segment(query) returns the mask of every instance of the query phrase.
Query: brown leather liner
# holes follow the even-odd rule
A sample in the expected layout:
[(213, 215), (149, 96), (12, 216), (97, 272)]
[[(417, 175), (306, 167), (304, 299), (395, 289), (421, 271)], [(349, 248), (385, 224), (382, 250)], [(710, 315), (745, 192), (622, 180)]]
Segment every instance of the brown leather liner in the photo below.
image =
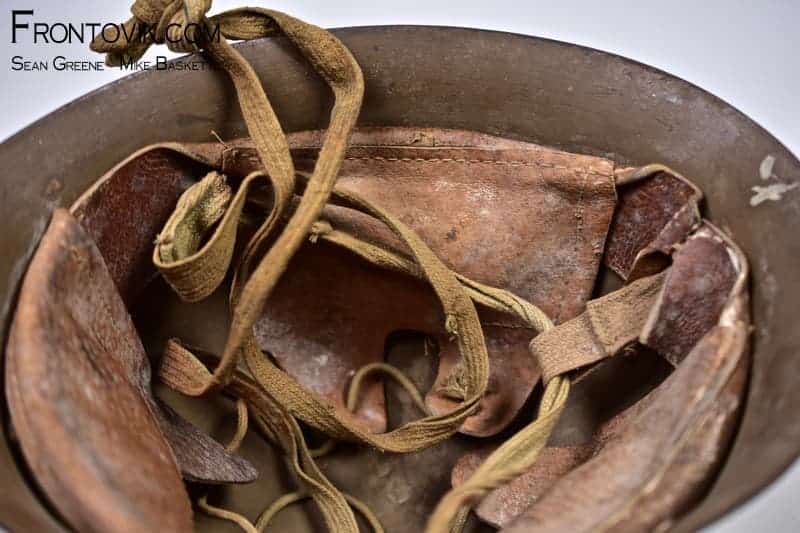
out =
[[(20, 296), (20, 308), (29, 311), (17, 313), (8, 347), (9, 368), (6, 377), (9, 388), (15, 390), (15, 400), (9, 406), (14, 421), (35, 418), (21, 434), (20, 439), (28, 461), (52, 471), (50, 483), (70, 485), (61, 474), (62, 462), (82, 461), (95, 463), (97, 455), (116, 445), (114, 441), (77, 432), (73, 434), (73, 451), (56, 449), (48, 452), (34, 443), (38, 440), (46, 441), (50, 431), (72, 432), (76, 424), (89, 426), (121, 420), (116, 400), (108, 403), (115, 387), (132, 386), (156, 425), (146, 431), (165, 437), (184, 479), (207, 483), (237, 483), (254, 481), (258, 474), (248, 462), (225, 451), (221, 445), (182, 418), (167, 405), (152, 396), (151, 371), (145, 351), (103, 259), (93, 241), (73, 217), (64, 210), (57, 210), (37, 252)], [(113, 482), (120, 466), (99, 462), (95, 474)], [(75, 391), (85, 386), (84, 398), (77, 400)], [(152, 423), (142, 415), (138, 427)], [(36, 391), (41, 387), (48, 391), (42, 398)], [(142, 458), (138, 457), (127, 460), (128, 467)], [(47, 408), (58, 412), (48, 417)], [(151, 480), (159, 483), (163, 480), (157, 476)], [(52, 358), (47, 364), (39, 358)], [(117, 460), (127, 457), (121, 451)], [(35, 286), (42, 278), (48, 282)], [(91, 476), (84, 471), (77, 476)], [(61, 371), (70, 366), (70, 372)]]
[[(190, 157), (181, 157), (175, 145), (162, 145), (135, 153), (110, 171), (76, 201), (70, 210), (96, 243), (106, 261), (110, 272), (126, 304), (130, 306), (135, 298), (153, 278), (155, 272), (150, 259), (154, 237), (160, 231), (173, 209), (178, 196), (203, 173), (206, 166)], [(191, 155), (198, 159), (204, 155), (198, 150)]]
[(171, 450), (142, 394), (137, 375), (147, 373), (147, 361), (127, 312), (114, 287), (108, 269), (93, 242), (67, 212), (58, 209), (26, 276), (7, 351), (6, 383), (10, 412), (25, 458), (53, 504), (74, 528), (83, 531), (192, 531), (191, 507)]
[(722, 237), (707, 226), (692, 234), (675, 254), (674, 264), (667, 275), (660, 299), (641, 335), (641, 342), (658, 351), (673, 364), (677, 366), (710, 328), (718, 321), (742, 267), (737, 263), (744, 260), (722, 242)]
[[(633, 279), (661, 271), (667, 263), (666, 259), (676, 245), (683, 241), (688, 233), (700, 223), (699, 204), (703, 193), (693, 184), (681, 176), (661, 165), (649, 165), (637, 170), (636, 181), (619, 187), (619, 203), (614, 215), (604, 256), (604, 263), (624, 279)], [(624, 182), (632, 172), (623, 169), (617, 173), (619, 179)]]
[[(399, 217), (414, 229), (449, 267), (482, 283), (505, 288), (539, 305), (558, 322), (576, 315), (592, 290), (615, 198), (611, 165), (606, 161), (463, 131), (375, 128), (356, 132), (337, 183), (355, 191)], [(385, 338), (394, 330), (422, 331), (435, 339), (440, 351), (439, 375), (426, 400), (433, 412), (446, 412), (456, 404), (441, 391), (459, 358), (455, 344), (444, 331), (438, 309), (424, 285), (373, 268), (326, 246), (308, 245), (300, 251), (270, 300), (256, 329), (262, 347), (302, 384), (322, 394), (342, 411), (350, 375), (363, 364), (384, 359)], [(506, 318), (487, 315), (485, 332), (492, 362), (489, 392), (478, 415), (469, 419), (461, 430), (480, 437), (495, 434), (509, 424), (530, 393), (540, 374), (527, 353), (526, 342), (536, 333), (519, 327)], [(335, 225), (368, 240), (406, 252), (386, 228), (350, 210), (331, 207), (323, 215)], [(381, 382), (377, 379), (366, 385), (357, 413), (371, 431), (383, 431), (386, 427)], [(224, 172), (240, 178), (259, 167), (255, 153), (246, 141), (230, 143), (222, 158)], [(298, 170), (311, 170), (320, 136), (318, 132), (305, 132), (290, 137)]]
[[(395, 128), (360, 131), (354, 136), (366, 145), (350, 149), (339, 183), (352, 187), (391, 212), (401, 214), (452, 267), (480, 281), (513, 290), (537, 303), (561, 321), (577, 314), (591, 291), (614, 200), (612, 165), (596, 158), (561, 153), (537, 147), (467, 132)], [(466, 430), (476, 434), (492, 434), (508, 424), (524, 401), (538, 377), (536, 368), (514, 366), (514, 361), (525, 361), (522, 352), (514, 352), (514, 345), (526, 345), (532, 334), (506, 322), (486, 329), (493, 356), (493, 390), (481, 413)], [(127, 204), (112, 199), (92, 213), (84, 207), (98, 200), (88, 193), (74, 209), (106, 245), (107, 261), (119, 265), (115, 281), (131, 301), (152, 273), (134, 250), (117, 250), (108, 244), (115, 238), (102, 218), (107, 209), (123, 210), (134, 222), (142, 211), (158, 219), (164, 207), (135, 201), (147, 198), (141, 185), (124, 187), (143, 179), (150, 187), (160, 182), (159, 173), (151, 173), (133, 157), (131, 169), (112, 174), (106, 179), (121, 185), (120, 196), (129, 195)], [(238, 177), (251, 170), (252, 152), (244, 142), (168, 148), (154, 158), (154, 166), (164, 165), (173, 183), (159, 194), (177, 197), (189, 177), (197, 179), (209, 168), (221, 168)], [(408, 309), (430, 309), (425, 288), (407, 280), (391, 281), (391, 275), (383, 272), (376, 284), (389, 284), (382, 298), (392, 302), (385, 314), (374, 317), (375, 322), (410, 322), (410, 327), (376, 328), (375, 337), (384, 339), (394, 329), (417, 329), (438, 337), (443, 362), (429, 404), (448, 404), (435, 394), (455, 360), (448, 361), (448, 339), (435, 329), (433, 317), (408, 317)], [(309, 245), (295, 258), (301, 268), (292, 268), (290, 272), (313, 271), (324, 265), (343, 275), (317, 280), (325, 291), (352, 291), (352, 287), (340, 282), (357, 269), (374, 270), (337, 251), (319, 244)], [(361, 301), (352, 302), (329, 310), (320, 308), (318, 300), (281, 308), (279, 289), (269, 303), (263, 322), (302, 324), (310, 309), (343, 319), (349, 313), (362, 320), (370, 295), (365, 290)], [(511, 220), (506, 234), (495, 231), (504, 224), (460, 217), (471, 214), (469, 196), (487, 185), (508, 196), (494, 198), (503, 221)], [(384, 229), (371, 226), (346, 210), (328, 209), (326, 216), (366, 237), (401, 248), (386, 237)], [(375, 429), (385, 426), (381, 385), (376, 382), (364, 396), (359, 413)], [(315, 370), (306, 350), (275, 351), (273, 344), (271, 351), (287, 370), (303, 382), (303, 371)], [(293, 136), (292, 143), (299, 168), (308, 167), (320, 134), (314, 132)], [(433, 178), (451, 189), (438, 203), (425, 204)], [(553, 227), (574, 227), (576, 232), (542, 244), (543, 234)], [(348, 373), (331, 390), (331, 402), (341, 403)], [(302, 290), (293, 293), (291, 276), (286, 277), (286, 300), (305, 297)], [(383, 347), (374, 353), (375, 340), (361, 352), (370, 357), (383, 358)], [(315, 340), (311, 334), (286, 335), (286, 342)], [(531, 248), (509, 237), (530, 234)], [(556, 204), (530, 204), (537, 193)], [(282, 337), (268, 326), (263, 342)], [(134, 232), (134, 241), (144, 246), (146, 231)], [(568, 254), (555, 263), (539, 263), (560, 253)], [(552, 208), (556, 218), (541, 215), (543, 206)], [(473, 249), (486, 254), (471, 258), (463, 251)], [(333, 346), (345, 340), (322, 337)], [(502, 317), (483, 317), (487, 322), (502, 321)], [(313, 377), (307, 385), (313, 388), (320, 385)], [(470, 147), (469, 142), (485, 143), (478, 148)], [(424, 218), (433, 215), (438, 219), (434, 224)], [(658, 242), (663, 231), (649, 241)], [(564, 272), (578, 278), (571, 282)], [(673, 242), (658, 248), (669, 249)], [(449, 231), (436, 233), (445, 226)]]
[[(743, 255), (719, 230), (706, 223), (680, 246), (657, 301), (639, 340), (656, 349), (678, 366), (674, 373), (646, 397), (599, 428), (589, 444), (548, 449), (531, 471), (489, 495), (476, 511), (486, 522), (515, 531), (587, 531), (612, 529), (617, 531), (658, 529), (686, 512), (705, 492), (708, 481), (724, 457), (738, 418), (747, 372), (746, 346), (749, 333), (746, 286), (747, 268)], [(453, 484), (460, 483), (478, 464), (487, 451), (462, 457), (453, 472)], [(687, 348), (687, 343), (700, 336), (700, 340)]]

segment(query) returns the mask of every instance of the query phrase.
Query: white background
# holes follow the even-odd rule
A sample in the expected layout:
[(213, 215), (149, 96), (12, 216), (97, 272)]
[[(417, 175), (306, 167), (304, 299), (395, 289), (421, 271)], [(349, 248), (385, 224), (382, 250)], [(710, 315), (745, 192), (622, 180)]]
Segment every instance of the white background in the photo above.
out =
[[(745, 1), (694, 1), (678, 0), (642, 1), (589, 1), (563, 0), (553, 2), (406, 0), (401, 2), (313, 0), (215, 0), (212, 13), (246, 5), (261, 5), (286, 12), (324, 27), (395, 24), (418, 24), (475, 27), (541, 36), (585, 45), (638, 60), (685, 79), (717, 95), (761, 124), (797, 155), (800, 149), (800, 0)], [(32, 46), (30, 33), (20, 35), (18, 44), (11, 44), (11, 9), (35, 9), (34, 22), (118, 22), (128, 18), (128, 0), (0, 0), (0, 81), (0, 140), (5, 138), (63, 104), (120, 76), (120, 72), (12, 72), (11, 56), (20, 55), (33, 60), (49, 60), (60, 54), (72, 59), (98, 59), (83, 43)], [(800, 531), (800, 464), (796, 464), (780, 480), (736, 512), (707, 529), (714, 533), (762, 531), (781, 532)], [(163, 48), (149, 53), (146, 59), (169, 53)]]

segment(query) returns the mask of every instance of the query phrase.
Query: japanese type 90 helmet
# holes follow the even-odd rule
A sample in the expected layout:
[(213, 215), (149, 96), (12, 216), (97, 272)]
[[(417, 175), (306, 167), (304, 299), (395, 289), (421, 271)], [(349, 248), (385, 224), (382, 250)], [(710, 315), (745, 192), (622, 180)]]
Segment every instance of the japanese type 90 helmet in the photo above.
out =
[[(13, 531), (127, 531), (318, 530), (457, 531), (465, 528), (508, 531), (691, 530), (721, 515), (770, 482), (797, 455), (800, 400), (793, 387), (800, 338), (787, 313), (800, 289), (793, 266), (798, 244), (787, 232), (800, 215), (792, 189), (800, 163), (775, 139), (726, 104), (683, 81), (615, 56), (562, 43), (478, 30), (405, 27), (351, 29), (328, 33), (279, 13), (247, 8), (209, 18), (178, 1), (151, 13), (137, 1), (132, 22), (156, 24), (154, 42), (164, 41), (164, 21), (194, 22), (221, 33), (198, 44), (217, 69), (151, 71), (127, 78), (68, 105), (6, 141), (0, 150), (7, 171), (0, 210), (12, 229), (3, 238), (4, 367), (6, 404), (0, 524)], [(107, 47), (110, 62), (137, 57), (150, 43), (143, 39), (122, 49)], [(285, 36), (230, 47), (224, 38), (248, 40), (278, 32)]]

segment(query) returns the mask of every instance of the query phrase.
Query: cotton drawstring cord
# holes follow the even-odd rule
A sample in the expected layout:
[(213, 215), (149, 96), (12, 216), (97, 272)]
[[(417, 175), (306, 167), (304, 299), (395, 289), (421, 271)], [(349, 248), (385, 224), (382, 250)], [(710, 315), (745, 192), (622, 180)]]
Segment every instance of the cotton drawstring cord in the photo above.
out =
[[(368, 444), (380, 450), (402, 453), (419, 451), (450, 437), (478, 408), (488, 385), (489, 361), (475, 302), (514, 315), (539, 332), (553, 326), (541, 310), (511, 293), (472, 281), (448, 269), (420, 237), (400, 220), (355, 193), (334, 187), (360, 107), (364, 88), (362, 73), (349, 51), (330, 33), (276, 11), (256, 8), (238, 9), (208, 17), (211, 0), (136, 0), (117, 43), (108, 43), (100, 35), (91, 48), (106, 54), (109, 65), (139, 59), (151, 45), (164, 43), (178, 52), (201, 51), (228, 74), (234, 86), (243, 116), (264, 169), (246, 178), (234, 194), (221, 174), (211, 173), (185, 192), (157, 240), (152, 259), (172, 288), (186, 301), (201, 300), (216, 290), (230, 270), (234, 275), (230, 298), (232, 322), (221, 360), (212, 373), (180, 342), (167, 343), (159, 375), (164, 382), (182, 393), (197, 397), (224, 388), (238, 398), (239, 424), (230, 448), (237, 448), (246, 431), (248, 420), (283, 451), (303, 489), (276, 501), (260, 518), (256, 527), (241, 515), (211, 506), (203, 497), (198, 504), (205, 512), (237, 523), (248, 532), (259, 531), (285, 506), (308, 496), (316, 502), (330, 531), (356, 533), (358, 528), (350, 505), (363, 513), (378, 532), (380, 525), (364, 504), (338, 491), (317, 467), (297, 421), (302, 421), (333, 439)], [(260, 350), (251, 330), (277, 282), (301, 244), (308, 238), (321, 238), (345, 248), (380, 267), (392, 269), (427, 281), (441, 304), (447, 330), (456, 341), (463, 361), (454, 369), (460, 403), (449, 414), (430, 416), (418, 391), (406, 377), (387, 366), (366, 368), (354, 379), (347, 406), (355, 406), (361, 381), (368, 372), (383, 371), (398, 381), (427, 416), (383, 434), (366, 433), (352, 416), (345, 416), (273, 364)], [(285, 34), (328, 85), (335, 96), (329, 126), (312, 174), (296, 175), (286, 138), (255, 71), (225, 39), (256, 39), (277, 33)], [(569, 392), (569, 380), (557, 376), (546, 384), (538, 419), (495, 451), (465, 484), (447, 493), (429, 522), (428, 531), (438, 533), (461, 529), (469, 507), (488, 491), (529, 468), (545, 444)], [(331, 201), (361, 212), (386, 225), (408, 248), (410, 255), (401, 256), (331, 227), (319, 219), (324, 207)], [(231, 263), (242, 211), (256, 182), (270, 185), (274, 202), (236, 264)], [(299, 181), (303, 186), (302, 197), (284, 226), (277, 226), (286, 214)], [(250, 375), (235, 370), (243, 358)]]
[[(247, 533), (263, 533), (278, 513), (290, 505), (314, 497), (306, 490), (298, 490), (281, 496), (265, 509), (254, 524), (241, 514), (209, 504), (207, 495), (201, 496), (197, 502), (198, 507), (208, 515), (234, 523)], [(364, 376), (375, 373), (384, 373), (394, 378), (410, 393), (416, 404), (418, 398), (421, 403), (421, 396), (413, 383), (396, 368), (388, 364), (379, 363), (366, 365), (357, 371), (350, 385), (348, 396), (348, 409), (354, 409)], [(227, 451), (234, 452), (238, 449), (248, 430), (249, 413), (246, 401), (238, 397), (236, 402), (237, 414), (237, 428), (226, 447)], [(377, 517), (366, 504), (349, 494), (343, 494), (345, 501), (362, 515), (374, 533), (384, 533), (384, 529)], [(314, 459), (331, 452), (335, 441), (329, 440), (321, 447), (316, 455), (310, 450)], [(274, 434), (263, 424), (260, 428), (270, 440), (274, 440)]]

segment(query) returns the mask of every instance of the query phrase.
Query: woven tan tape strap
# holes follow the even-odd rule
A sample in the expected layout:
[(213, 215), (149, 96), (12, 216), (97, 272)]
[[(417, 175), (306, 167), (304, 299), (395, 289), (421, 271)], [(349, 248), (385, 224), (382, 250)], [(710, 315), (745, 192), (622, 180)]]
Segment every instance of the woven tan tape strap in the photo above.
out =
[[(240, 373), (235, 373), (228, 387), (231, 393), (245, 401), (253, 415), (254, 421), (271, 441), (279, 445), (284, 452), (293, 471), (308, 493), (319, 507), (327, 526), (330, 530), (357, 533), (358, 529), (353, 513), (344, 497), (327, 479), (318, 468), (306, 445), (303, 434), (294, 418), (286, 414), (285, 410), (248, 378)], [(165, 350), (160, 369), (160, 378), (172, 388), (185, 393), (195, 389), (210, 378), (210, 374), (202, 362), (175, 341), (169, 341)]]
[(657, 299), (664, 281), (665, 272), (637, 281), (605, 296), (587, 303), (587, 310), (576, 318), (556, 327), (547, 328), (531, 341), (531, 351), (542, 367), (543, 379), (546, 384), (537, 419), (512, 437), (491, 454), (465, 482), (452, 490), (441, 500), (430, 520), (428, 529), (429, 533), (458, 533), (463, 529), (468, 509), (492, 490), (517, 477), (532, 467), (564, 408), (569, 391), (569, 380), (561, 376), (566, 372), (598, 361), (615, 354), (628, 343), (638, 338)]
[[(321, 220), (312, 226), (311, 241), (321, 239), (346, 249), (377, 266), (415, 277), (419, 279), (425, 279), (424, 273), (418, 265), (408, 258), (389, 250), (332, 227), (331, 223), (325, 220)], [(455, 272), (456, 277), (473, 301), (486, 307), (517, 317), (538, 332), (542, 332), (552, 327), (552, 323), (545, 313), (536, 306), (508, 291), (480, 283)]]
[[(485, 391), (488, 380), (488, 356), (476, 310), (468, 292), (457, 278), (430, 250), (420, 238), (401, 222), (353, 193), (336, 189), (336, 199), (384, 222), (406, 243), (413, 254), (418, 270), (430, 283), (441, 303), (446, 320), (445, 327), (457, 339), (464, 363), (459, 371), (463, 374), (464, 394), (465, 399), (457, 409), (444, 415), (427, 417), (384, 434), (365, 433), (353, 420), (338, 413), (332, 405), (298, 384), (294, 379), (278, 368), (259, 349), (251, 332), (248, 333), (243, 351), (250, 371), (265, 391), (293, 415), (336, 439), (367, 443), (383, 450), (398, 452), (412, 452), (435, 444), (455, 433), (464, 420), (474, 412)], [(190, 189), (184, 193), (184, 198), (197, 196)], [(192, 394), (193, 390), (183, 385), (181, 391)], [(536, 316), (541, 320), (541, 312)]]
[[(414, 451), (433, 444), (454, 433), (475, 405), (468, 397), (460, 409), (441, 417), (428, 417), (383, 435), (364, 434), (351, 420), (343, 419), (328, 403), (301, 387), (293, 379), (277, 368), (256, 348), (254, 341), (246, 353), (248, 365), (265, 392), (293, 414), (337, 439), (362, 441), (390, 451)], [(441, 280), (450, 278), (461, 286), (449, 285), (450, 294), (462, 291), (472, 299), (495, 309), (515, 315), (537, 329), (544, 330), (553, 325), (538, 308), (506, 291), (486, 286), (450, 272), (430, 252), (418, 237), (402, 224), (356, 195), (337, 188), (333, 196), (339, 203), (356, 208), (389, 224), (416, 255), (416, 261), (427, 263), (426, 268), (412, 260), (358, 239), (344, 232), (335, 230), (326, 222), (319, 222), (312, 227), (311, 240), (322, 238), (346, 248), (377, 265), (429, 279), (438, 293), (448, 294), (441, 286)], [(479, 474), (475, 482), (479, 488), (468, 493), (463, 490), (447, 501), (459, 503), (452, 510), (459, 512), (479, 494), (503, 483), (530, 467), (544, 444), (568, 394), (568, 382), (560, 379), (549, 382), (539, 419), (519, 434), (510, 444), (497, 452), (492, 475)], [(163, 355), (165, 368), (174, 370), (161, 375), (168, 384), (185, 392), (192, 389), (179, 381), (181, 372), (174, 369), (193, 366), (193, 357), (188, 351), (171, 346)], [(467, 377), (474, 375), (476, 361), (483, 363), (483, 353), (478, 358), (467, 344), (464, 371)], [(458, 333), (458, 322), (450, 321), (451, 331)], [(509, 450), (523, 449), (526, 454), (508, 453)], [(186, 196), (196, 197), (188, 190)], [(447, 513), (450, 507), (445, 507), (443, 513)], [(461, 304), (468, 305), (462, 300), (456, 300)]]
[[(208, 0), (138, 0), (132, 8), (135, 21), (158, 25), (154, 41), (149, 34), (136, 36), (130, 41), (107, 43), (100, 38), (92, 43), (95, 50), (108, 53), (107, 60), (112, 63), (141, 56), (150, 44), (164, 41), (167, 29), (190, 23), (205, 27), (209, 36), (218, 28), (223, 36), (240, 39), (251, 39), (267, 36), (278, 30), (289, 38), (331, 88), (335, 98), (328, 130), (314, 171), (303, 196), (289, 223), (262, 260), (254, 264), (265, 240), (284, 211), (294, 190), (295, 176), (287, 140), (258, 78), (249, 63), (223, 38), (198, 39), (206, 53), (227, 72), (233, 82), (247, 127), (272, 186), (274, 204), (272, 210), (247, 246), (244, 257), (236, 273), (232, 300), (238, 303), (233, 310), (233, 319), (222, 360), (211, 379), (190, 393), (198, 395), (223, 385), (230, 377), (253, 324), (271, 291), (326, 203), (342, 162), (351, 131), (357, 118), (363, 95), (363, 78), (359, 67), (347, 49), (328, 32), (279, 12), (254, 8), (230, 11), (207, 20), (204, 16), (212, 3)], [(234, 244), (238, 213), (232, 209), (227, 220), (202, 250), (194, 255), (171, 260), (170, 254), (159, 251), (155, 254), (156, 263), (179, 294), (191, 300), (200, 299), (212, 291), (221, 281), (228, 269)], [(169, 47), (182, 51), (194, 51), (196, 44), (170, 38)]]
[[(295, 187), (294, 168), (286, 138), (257, 76), (247, 61), (223, 39), (198, 40), (211, 59), (226, 71), (235, 86), (242, 113), (265, 171), (246, 180), (232, 201), (228, 201), (230, 191), (212, 174), (185, 195), (161, 235), (153, 257), (155, 263), (180, 296), (192, 301), (202, 299), (217, 287), (229, 269), (241, 210), (251, 182), (267, 176), (272, 186), (273, 207), (248, 245), (236, 273), (233, 295), (233, 322), (221, 363), (213, 375), (184, 357), (173, 376), (173, 385), (190, 395), (199, 395), (224, 385), (231, 379), (243, 344), (248, 343), (252, 325), (270, 292), (326, 203), (336, 178), (363, 96), (363, 78), (359, 67), (347, 49), (328, 32), (278, 12), (248, 8), (220, 15), (218, 24), (223, 36), (239, 39), (251, 39), (266, 36), (278, 29), (292, 41), (332, 89), (335, 99), (328, 131), (316, 167), (298, 207), (287, 225), (263, 260), (254, 265), (254, 259), (287, 206)], [(255, 388), (239, 391), (257, 413), (255, 420), (269, 430), (290, 458), (294, 469), (322, 511), (330, 530), (356, 533), (358, 529), (352, 511), (343, 497), (316, 468), (296, 422), (283, 407)], [(100, 39), (93, 43), (93, 49), (107, 53), (107, 61), (112, 64), (141, 57), (151, 43), (164, 41), (170, 28), (181, 33), (190, 23), (209, 30), (216, 24), (204, 18), (211, 5), (210, 0), (138, 0), (132, 8), (133, 18), (125, 24), (130, 28), (142, 28), (141, 23), (158, 24), (156, 35), (127, 32), (131, 39), (109, 44)], [(170, 47), (178, 51), (195, 51), (195, 44), (173, 38), (169, 40)], [(219, 218), (220, 210), (226, 210), (218, 228), (203, 247), (199, 248), (206, 232)], [(169, 375), (170, 358), (165, 358)]]
[(530, 350), (540, 365), (545, 383), (556, 376), (591, 364), (614, 355), (627, 344), (637, 339), (642, 331), (650, 313), (655, 304), (664, 281), (665, 272), (648, 277), (643, 278), (605, 296), (588, 302), (586, 311), (579, 316), (541, 334), (533, 339), (530, 344)]
[[(264, 169), (246, 178), (234, 196), (220, 174), (212, 173), (184, 193), (160, 235), (152, 259), (179, 296), (194, 302), (212, 293), (230, 270), (238, 225), (253, 182), (269, 180), (274, 203), (233, 269), (234, 277), (231, 293), (232, 323), (220, 363), (212, 374), (192, 353), (173, 341), (168, 345), (162, 361), (161, 377), (169, 385), (189, 395), (201, 395), (224, 386), (248, 405), (254, 424), (283, 449), (306, 493), (319, 505), (327, 526), (335, 532), (356, 533), (357, 526), (348, 501), (317, 469), (296, 418), (336, 439), (367, 443), (382, 450), (410, 453), (435, 444), (455, 433), (467, 417), (474, 414), (488, 387), (489, 360), (474, 301), (518, 316), (542, 332), (553, 325), (536, 307), (509, 293), (471, 281), (449, 270), (413, 231), (396, 218), (354, 194), (333, 187), (363, 98), (363, 77), (357, 64), (345, 47), (330, 33), (278, 12), (250, 8), (231, 11), (206, 19), (212, 0), (137, 0), (132, 8), (133, 18), (125, 23), (133, 38), (110, 44), (97, 40), (92, 47), (107, 54), (109, 64), (139, 58), (151, 44), (167, 41), (175, 51), (196, 51), (194, 39), (180, 38), (189, 24), (196, 25), (195, 39), (212, 60), (226, 71), (234, 84), (245, 121)], [(384, 434), (367, 434), (349, 417), (301, 386), (261, 352), (251, 330), (261, 314), (269, 296), (296, 251), (309, 235), (342, 245), (370, 261), (427, 280), (441, 303), (446, 329), (457, 341), (462, 360), (455, 370), (464, 400), (449, 414), (425, 417)], [(279, 31), (289, 38), (332, 89), (335, 99), (329, 126), (312, 175), (303, 177), (304, 190), (298, 205), (279, 234), (273, 235), (295, 191), (295, 172), (285, 135), (252, 67), (224, 39), (202, 38), (202, 28), (210, 36), (217, 28), (227, 38), (254, 39)], [(529, 468), (544, 445), (566, 401), (570, 386), (567, 378), (555, 377), (547, 381), (537, 420), (502, 445), (466, 483), (446, 495), (431, 519), (429, 530), (438, 533), (461, 530), (468, 507), (486, 492)], [(380, 220), (408, 246), (410, 257), (401, 257), (337, 231), (317, 220), (334, 192), (335, 201)], [(256, 528), (243, 517), (201, 503), (201, 507), (250, 531)], [(237, 361), (243, 356), (253, 379), (236, 372)], [(140, 22), (157, 25), (155, 33), (138, 31)]]
[(517, 477), (531, 468), (537, 460), (562, 412), (569, 394), (570, 387), (569, 378), (557, 377), (546, 384), (539, 408), (537, 419), (514, 435), (491, 454), (464, 483), (450, 490), (438, 504), (428, 523), (427, 533), (459, 533), (464, 527), (468, 510), (492, 490)]
[[(252, 344), (252, 325), (260, 314), (267, 298), (327, 202), (340, 168), (352, 129), (355, 123), (363, 94), (363, 80), (360, 69), (351, 55), (341, 43), (325, 31), (279, 13), (259, 10), (239, 10), (239, 15), (243, 21), (251, 21), (261, 15), (263, 20), (273, 20), (310, 61), (319, 74), (328, 82), (334, 92), (335, 102), (331, 114), (330, 124), (312, 176), (300, 201), (288, 224), (261, 260), (258, 256), (278, 214), (285, 208), (285, 204), (274, 208), (267, 221), (248, 244), (244, 257), (236, 273), (234, 288), (231, 298), (234, 303), (232, 324), (221, 363), (209, 385), (194, 392), (198, 394), (225, 380), (234, 367), (242, 348)], [(228, 63), (228, 59), (242, 59), (230, 46), (225, 43), (219, 46), (212, 44), (208, 52), (221, 64), (231, 66), (229, 72), (239, 92), (236, 75), (239, 62)], [(265, 129), (261, 136), (268, 137), (277, 130), (281, 137), (280, 150), (291, 161), (285, 138), (279, 126), (273, 127), (268, 124), (248, 122), (248, 131)], [(243, 112), (247, 113), (251, 105), (256, 113), (260, 102), (254, 99), (241, 101)], [(274, 172), (265, 162), (265, 169), (272, 178)], [(246, 72), (252, 73), (252, 69), (242, 60), (247, 68)], [(220, 265), (220, 270), (227, 270), (227, 265)], [(292, 191), (293, 187), (288, 189), (287, 197)]]

